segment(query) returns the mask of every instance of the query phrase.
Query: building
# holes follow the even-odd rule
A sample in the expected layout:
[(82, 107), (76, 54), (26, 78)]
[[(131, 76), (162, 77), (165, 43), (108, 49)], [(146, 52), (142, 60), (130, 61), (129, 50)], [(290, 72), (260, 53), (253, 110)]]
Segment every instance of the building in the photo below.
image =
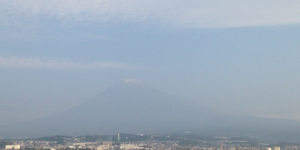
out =
[(111, 141), (104, 141), (103, 140), (102, 145), (105, 145), (112, 146), (113, 142)]
[(273, 147), (272, 148), (271, 150), (280, 150), (280, 147), (275, 146)]
[(120, 147), (121, 150), (127, 150), (140, 149), (144, 149), (144, 147), (142, 147), (132, 144), (121, 144)]
[(19, 150), (21, 146), (19, 145), (6, 145), (5, 148), (5, 150)]

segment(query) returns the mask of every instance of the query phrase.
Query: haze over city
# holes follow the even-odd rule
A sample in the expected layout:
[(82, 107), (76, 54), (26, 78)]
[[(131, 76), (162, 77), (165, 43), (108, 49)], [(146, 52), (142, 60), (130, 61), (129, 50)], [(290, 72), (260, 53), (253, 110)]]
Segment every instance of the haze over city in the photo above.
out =
[(121, 82), (127, 82), (141, 83), (175, 97), (198, 104), (210, 110), (225, 114), (237, 116), (249, 116), (271, 118), (276, 118), (300, 121), (299, 99), (300, 95), (300, 72), (299, 68), (300, 62), (300, 2), (295, 0), (284, 1), (274, 0), (259, 1), (255, 0), (247, 1), (229, 0), (225, 1), (215, 0), (189, 0), (181, 1), (173, 0), (131, 1), (119, 0), (115, 1), (95, 0), (86, 1), (80, 0), (47, 0), (43, 1), (35, 0), (20, 1), (0, 0), (0, 125), (23, 122), (57, 114), (82, 104)]

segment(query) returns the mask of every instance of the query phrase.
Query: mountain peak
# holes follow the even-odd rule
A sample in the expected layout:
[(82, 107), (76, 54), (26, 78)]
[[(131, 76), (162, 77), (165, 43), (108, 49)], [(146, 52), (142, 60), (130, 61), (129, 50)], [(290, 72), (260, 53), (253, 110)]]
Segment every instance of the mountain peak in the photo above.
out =
[(131, 84), (144, 84), (141, 80), (137, 79), (133, 79), (127, 78), (123, 80), (124, 83)]

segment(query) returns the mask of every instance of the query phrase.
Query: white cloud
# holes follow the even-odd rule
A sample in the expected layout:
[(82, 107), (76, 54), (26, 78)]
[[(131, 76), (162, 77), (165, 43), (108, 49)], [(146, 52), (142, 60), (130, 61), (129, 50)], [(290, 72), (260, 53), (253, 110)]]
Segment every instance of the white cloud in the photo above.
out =
[(228, 0), (224, 1), (220, 0), (149, 0), (62, 0), (13, 0), (2, 0), (0, 3), (0, 17), (2, 24), (10, 24), (20, 19), (24, 24), (24, 19), (29, 19), (38, 20), (45, 17), (54, 18), (65, 21), (103, 22), (136, 22), (160, 24), (182, 27), (207, 28), (255, 26), (262, 26), (286, 24), (296, 24), (300, 23), (300, 1), (296, 0), (283, 1), (281, 0), (250, 0), (246, 1), (236, 0)]
[(100, 61), (85, 63), (77, 63), (69, 61), (59, 60), (52, 60), (46, 59), (48, 60), (44, 60), (37, 58), (23, 58), (11, 56), (9, 57), (0, 57), (0, 67), (9, 68), (22, 68), (43, 69), (49, 69), (47, 68), (54, 69), (134, 69), (138, 67), (136, 67), (128, 64), (113, 62), (100, 62)]

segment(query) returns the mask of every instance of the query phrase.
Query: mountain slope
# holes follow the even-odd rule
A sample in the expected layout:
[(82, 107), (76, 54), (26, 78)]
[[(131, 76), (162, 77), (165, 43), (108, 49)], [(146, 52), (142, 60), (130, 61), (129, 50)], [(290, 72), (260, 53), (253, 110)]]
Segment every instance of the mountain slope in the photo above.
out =
[(210, 110), (198, 104), (185, 99), (176, 98), (134, 79), (126, 79), (101, 93), (94, 98), (87, 101), (69, 110), (50, 116), (35, 120), (17, 124), (12, 124), (8, 126), (4, 126), (0, 128), (0, 135), (7, 136), (31, 136), (54, 135), (70, 135), (103, 134), (112, 134), (121, 132), (134, 133), (151, 133), (168, 132), (189, 130), (200, 131), (259, 131), (281, 131), (287, 132), (286, 128), (296, 129), (300, 127), (299, 122), (286, 120), (265, 118), (231, 116)]

